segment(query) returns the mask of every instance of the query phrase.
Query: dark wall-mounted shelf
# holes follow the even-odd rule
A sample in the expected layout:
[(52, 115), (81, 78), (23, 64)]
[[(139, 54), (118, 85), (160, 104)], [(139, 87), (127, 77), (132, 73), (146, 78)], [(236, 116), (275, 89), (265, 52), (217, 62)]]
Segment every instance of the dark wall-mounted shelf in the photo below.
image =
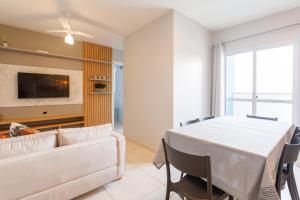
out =
[(20, 123), (32, 128), (42, 131), (56, 129), (60, 127), (80, 127), (84, 126), (85, 122), (84, 115), (80, 113), (76, 113), (76, 114), (63, 115), (55, 116), (49, 116), (34, 118), (11, 119), (5, 119), (7, 120), (0, 121), (0, 139), (9, 137), (9, 128), (11, 123), (14, 122)]
[(91, 92), (89, 93), (95, 95), (100, 94), (111, 94), (113, 92)]
[(97, 79), (91, 78), (90, 81), (96, 81), (107, 82), (111, 82), (112, 80), (101, 79)]

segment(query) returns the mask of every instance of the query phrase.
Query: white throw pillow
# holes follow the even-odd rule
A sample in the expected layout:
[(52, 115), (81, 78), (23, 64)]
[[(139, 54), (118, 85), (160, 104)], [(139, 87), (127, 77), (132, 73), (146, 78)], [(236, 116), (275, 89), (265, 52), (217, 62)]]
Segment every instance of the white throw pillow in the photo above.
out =
[(25, 125), (14, 122), (12, 122), (10, 126), (10, 131), (11, 131), (16, 128), (18, 127), (23, 128), (27, 128), (27, 126)]
[(103, 124), (105, 125), (101, 125), (90, 127), (74, 128), (60, 129), (58, 130), (59, 134), (58, 138), (59, 146), (63, 146), (88, 141), (99, 139), (104, 139), (111, 136), (112, 132), (112, 125), (110, 124)]
[(12, 122), (10, 126), (10, 129), (9, 129), (11, 136), (19, 136), (19, 132), (23, 129), (29, 128), (25, 125), (21, 124), (13, 122)]
[(3, 139), (0, 140), (0, 159), (8, 157), (20, 155), (38, 151), (50, 149), (55, 148), (57, 145), (57, 130), (53, 130), (51, 131), (41, 132), (39, 133), (28, 135)]
[(10, 130), (10, 136), (15, 137), (24, 135), (33, 134), (40, 132), (40, 131), (37, 130), (29, 127), (25, 125), (13, 122), (12, 122), (10, 126), (9, 132)]

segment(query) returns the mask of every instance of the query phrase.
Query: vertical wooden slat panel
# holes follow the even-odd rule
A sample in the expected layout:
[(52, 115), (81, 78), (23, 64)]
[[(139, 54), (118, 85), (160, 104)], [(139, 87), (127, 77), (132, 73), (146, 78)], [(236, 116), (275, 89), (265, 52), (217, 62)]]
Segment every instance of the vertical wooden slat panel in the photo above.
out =
[[(102, 122), (103, 123), (104, 123), (103, 116), (103, 108), (102, 108), (104, 103), (106, 103), (103, 100), (104, 96), (102, 95), (97, 99), (98, 107), (99, 112), (97, 116), (97, 120)], [(102, 54), (100, 47), (101, 49), (101, 46), (97, 46), (97, 57), (99, 60), (104, 59), (102, 60), (106, 60), (101, 57), (101, 52)], [(103, 76), (102, 69), (103, 68), (102, 64), (99, 63), (98, 66), (97, 73), (101, 75), (102, 76)]]
[[(85, 61), (83, 64), (84, 89), (84, 103), (85, 125), (90, 126), (107, 123), (111, 123), (112, 121), (112, 82), (106, 82), (108, 89), (109, 94), (90, 94), (94, 91), (94, 87), (95, 81), (90, 81), (90, 78), (94, 77), (95, 75), (100, 76), (105, 76), (107, 79), (112, 80), (112, 64), (105, 64), (101, 63), (89, 62)], [(84, 42), (83, 45), (83, 54), (84, 58), (112, 62), (112, 48), (100, 45)]]
[[(106, 115), (107, 117), (107, 98), (103, 101), (105, 101), (105, 104), (103, 108), (104, 109), (105, 117), (104, 115), (105, 121), (107, 121), (106, 117), (107, 119)], [(107, 52), (106, 51), (102, 51), (102, 57), (103, 55), (104, 59), (107, 59), (105, 56)], [(104, 73), (106, 77), (107, 76), (106, 71), (106, 67), (107, 67), (106, 65), (103, 69), (103, 75)]]

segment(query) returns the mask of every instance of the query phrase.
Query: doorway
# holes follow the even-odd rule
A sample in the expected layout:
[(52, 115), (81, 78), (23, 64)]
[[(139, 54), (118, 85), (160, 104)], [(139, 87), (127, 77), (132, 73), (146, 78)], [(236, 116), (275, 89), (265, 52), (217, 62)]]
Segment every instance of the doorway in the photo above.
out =
[(113, 93), (114, 97), (114, 127), (115, 131), (119, 133), (123, 133), (123, 64), (119, 63), (118, 64), (114, 64), (114, 95)]

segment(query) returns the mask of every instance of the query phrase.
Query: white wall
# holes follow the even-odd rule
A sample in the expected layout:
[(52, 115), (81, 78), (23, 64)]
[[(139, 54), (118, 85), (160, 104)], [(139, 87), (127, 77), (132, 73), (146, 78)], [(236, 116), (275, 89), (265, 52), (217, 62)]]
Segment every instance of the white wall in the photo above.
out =
[(188, 18), (178, 12), (174, 12), (174, 87), (174, 118), (173, 116), (174, 127), (177, 127), (181, 121), (185, 121), (199, 117), (210, 116), (211, 112), (211, 52), (212, 32)]
[[(294, 99), (293, 112), (293, 120), (296, 125), (300, 125), (300, 80), (298, 76), (300, 73), (300, 53), (299, 49), (300, 45), (300, 26), (294, 27), (277, 31), (250, 38), (228, 43), (225, 46), (225, 54), (228, 55), (236, 53), (245, 51), (256, 48), (267, 48), (271, 46), (285, 44), (294, 44), (295, 59), (294, 76), (294, 94), (293, 101)], [(300, 23), (300, 8), (296, 8), (291, 10), (276, 14), (244, 24), (226, 29), (218, 32), (214, 33), (214, 42), (221, 41), (226, 41), (247, 36), (253, 34), (262, 32), (286, 26), (297, 23)]]
[(179, 122), (190, 119), (210, 115), (211, 83), (211, 45), (212, 33), (208, 30), (186, 17), (176, 11), (172, 11), (156, 20), (138, 31), (129, 36), (125, 39), (124, 56), (124, 134), (129, 138), (139, 142), (153, 149), (157, 149), (167, 129), (179, 126)]
[[(213, 42), (216, 43), (220, 41), (223, 42), (234, 40), (240, 38), (246, 37), (255, 34), (277, 29), (283, 27), (291, 25), (296, 23), (300, 23), (300, 8), (296, 8), (287, 11), (268, 16), (263, 18), (239, 25), (219, 31), (213, 33)], [(275, 44), (294, 43), (297, 45), (300, 38), (299, 37), (300, 26), (296, 26), (290, 28), (268, 33), (258, 36), (240, 40), (232, 42), (226, 43), (225, 48), (225, 52), (227, 55), (255, 48), (264, 48)]]
[(227, 41), (232, 40), (254, 34), (263, 32), (274, 29), (292, 24), (299, 23), (300, 21), (300, 7), (279, 13), (273, 15), (267, 16), (263, 18), (239, 25), (228, 28), (220, 31), (214, 32), (213, 40), (214, 42), (215, 43), (219, 41)]
[(173, 17), (172, 12), (170, 12), (144, 27), (125, 38), (124, 47), (124, 133), (127, 137), (139, 142), (155, 150), (158, 146), (162, 137), (167, 129), (172, 128), (173, 96), (173, 48)]

